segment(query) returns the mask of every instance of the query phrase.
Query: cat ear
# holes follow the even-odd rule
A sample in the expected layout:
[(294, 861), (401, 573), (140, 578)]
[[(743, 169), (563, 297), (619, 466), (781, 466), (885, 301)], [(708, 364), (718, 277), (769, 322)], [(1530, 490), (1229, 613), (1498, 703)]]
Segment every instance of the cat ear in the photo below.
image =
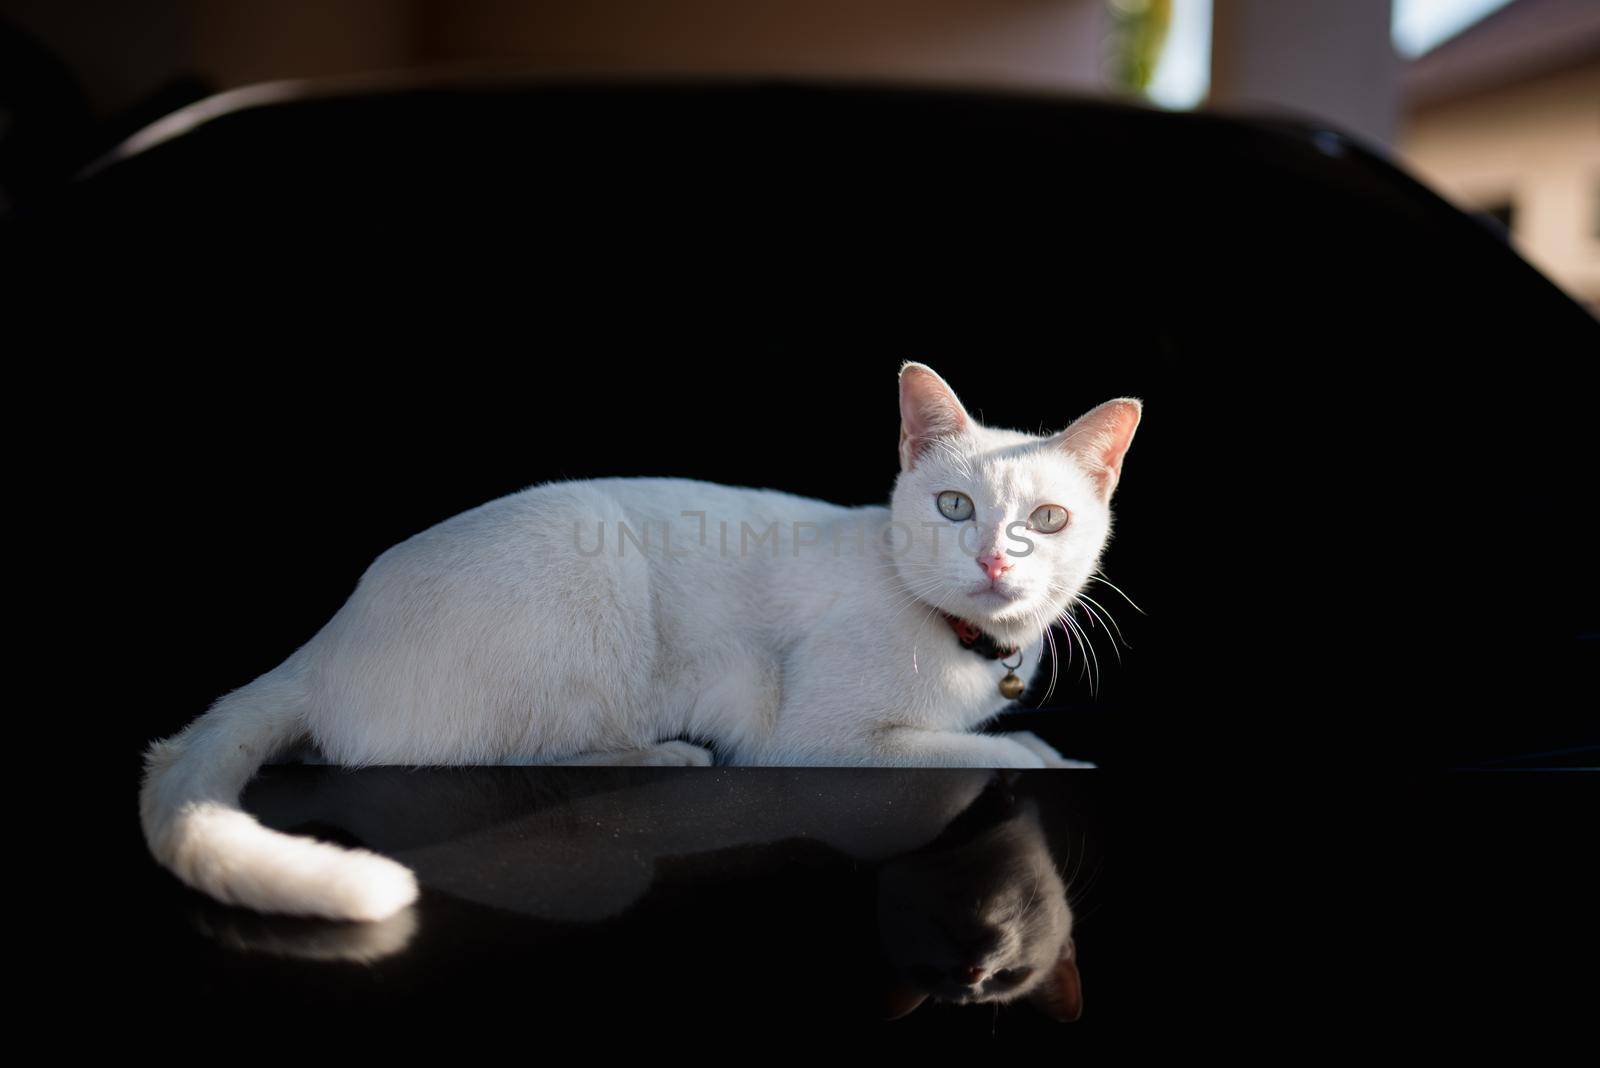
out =
[(901, 369), (899, 380), (899, 404), (901, 417), (900, 456), (902, 470), (910, 470), (917, 459), (934, 441), (962, 433), (970, 423), (968, 414), (950, 387), (930, 368), (920, 363), (908, 362)]
[(900, 1019), (914, 1011), (927, 999), (929, 995), (909, 987), (895, 986), (886, 992), (883, 1010), (883, 1019), (888, 1020)]
[(1072, 940), (1068, 939), (1056, 964), (1042, 984), (1030, 995), (1035, 1005), (1058, 1021), (1069, 1022), (1078, 1020), (1082, 1013), (1082, 995), (1081, 982), (1076, 962), (1075, 946)]
[(1124, 454), (1130, 445), (1142, 413), (1142, 402), (1132, 398), (1121, 398), (1105, 402), (1077, 420), (1065, 430), (1049, 439), (1048, 444), (1069, 452), (1087, 467), (1096, 480), (1102, 499), (1109, 499), (1118, 481)]

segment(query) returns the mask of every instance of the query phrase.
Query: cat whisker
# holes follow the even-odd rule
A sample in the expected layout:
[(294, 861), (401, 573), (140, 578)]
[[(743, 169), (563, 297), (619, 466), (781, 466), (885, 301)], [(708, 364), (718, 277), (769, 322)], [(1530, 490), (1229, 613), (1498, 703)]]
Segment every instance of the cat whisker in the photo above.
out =
[(1142, 615), (1147, 615), (1126, 593), (1104, 576), (1103, 572), (1097, 570), (1090, 577), (1090, 581), (1096, 581), (1106, 585), (1128, 602), (1131, 606)]
[(1032, 906), (1038, 895), (1042, 880), (1036, 878), (1028, 899), (1026, 903), (1018, 913), (1019, 917), (1026, 914)]
[(1093, 881), (1093, 872), (1088, 881), (1080, 887), (1076, 881), (1081, 870), (1082, 863), (1087, 851), (1086, 849), (1079, 849), (1074, 859), (1074, 871), (1069, 875), (1064, 875), (1064, 880), (1068, 889), (1069, 903), (1076, 906), (1072, 898), (1073, 891), (1078, 892), (1080, 902), (1087, 893), (1089, 888)]
[(1059, 657), (1052, 629), (1047, 622), (1044, 629), (1044, 636), (1050, 652), (1050, 680), (1045, 695), (1039, 703), (1040, 708), (1047, 705), (1052, 697), (1057, 684)]
[[(926, 605), (927, 609), (917, 629), (939, 609), (937, 605), (926, 602), (924, 598), (929, 594), (936, 592), (943, 582), (937, 577), (928, 578), (917, 582), (908, 582), (905, 576), (897, 570), (896, 577), (899, 581), (902, 596), (890, 609), (897, 617), (918, 605)], [(919, 673), (918, 646), (914, 641), (911, 652), (913, 673)]]
[[(1099, 622), (1101, 626), (1109, 635), (1113, 633), (1111, 629), (1090, 604), (1079, 600), (1088, 615)], [(1117, 631), (1112, 642), (1113, 650), (1119, 663), (1121, 662), (1119, 645), (1120, 631)]]
[(928, 595), (936, 592), (939, 586), (938, 582), (926, 582), (913, 587), (907, 586), (902, 591), (902, 597), (889, 607), (892, 612), (898, 613), (909, 608), (914, 604), (926, 603), (923, 599)]
[(1114, 617), (1108, 608), (1085, 593), (1080, 592), (1077, 596), (1088, 606), (1092, 606), (1097, 610), (1096, 615), (1102, 618), (1103, 626), (1108, 620), (1110, 625), (1109, 630), (1114, 631), (1117, 641), (1126, 647), (1131, 648), (1131, 644), (1126, 641)]
[(1101, 902), (1097, 900), (1090, 902), (1086, 908), (1084, 903), (1088, 902), (1092, 888), (1096, 885), (1103, 870), (1103, 863), (1097, 862), (1083, 886), (1077, 889), (1076, 897), (1072, 893), (1072, 888), (1069, 887), (1069, 906), (1073, 912), (1075, 925), (1081, 924), (1099, 910)]
[[(1076, 911), (1081, 903), (1086, 902), (1104, 867), (1103, 858), (1097, 858), (1086, 879), (1080, 885), (1078, 877), (1081, 872), (1081, 863), (1088, 850), (1084, 849), (1079, 851), (1079, 870), (1074, 872), (1071, 878), (1067, 880), (1069, 896), (1069, 903)], [(1083, 845), (1088, 845), (1086, 836), (1083, 840)]]
[[(1087, 630), (1072, 618), (1072, 610), (1080, 605), (1074, 593), (1058, 620), (1065, 630), (1076, 635), (1084, 646), (1085, 654), (1083, 669), (1090, 679), (1091, 695), (1098, 695), (1099, 683), (1102, 676), (1097, 654)], [(1052, 587), (1061, 592), (1069, 592), (1063, 587)], [(1118, 655), (1120, 662), (1120, 651)]]
[(1082, 643), (1085, 651), (1084, 668), (1090, 683), (1091, 696), (1098, 696), (1100, 672), (1097, 653), (1087, 633), (1068, 613), (1060, 617), (1063, 623), (1076, 634)]

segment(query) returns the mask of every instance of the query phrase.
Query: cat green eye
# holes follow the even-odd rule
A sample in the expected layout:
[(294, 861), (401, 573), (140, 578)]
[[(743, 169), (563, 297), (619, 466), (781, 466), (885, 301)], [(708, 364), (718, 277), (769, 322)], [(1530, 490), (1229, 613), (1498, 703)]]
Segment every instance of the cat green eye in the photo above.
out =
[(1034, 530), (1044, 533), (1057, 533), (1066, 526), (1068, 519), (1068, 512), (1059, 505), (1048, 504), (1039, 506), (1030, 516), (1030, 525)]
[(948, 519), (954, 522), (960, 522), (972, 518), (974, 511), (974, 506), (970, 498), (966, 495), (956, 491), (945, 491), (938, 494), (936, 500), (939, 511)]

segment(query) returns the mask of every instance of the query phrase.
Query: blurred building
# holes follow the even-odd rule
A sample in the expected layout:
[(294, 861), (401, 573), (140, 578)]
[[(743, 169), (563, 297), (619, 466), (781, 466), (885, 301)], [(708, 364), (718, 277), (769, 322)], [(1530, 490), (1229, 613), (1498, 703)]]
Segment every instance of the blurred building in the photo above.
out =
[(1480, 213), (1504, 229), (1520, 252), (1572, 295), (1600, 310), (1600, 3), (1595, 0), (1515, 0), (1408, 64), (1402, 75), (1402, 119), (1396, 145), (1399, 155), (1418, 176), (1463, 208)]
[(1213, 0), (1208, 106), (1235, 113), (1252, 114), (1284, 113), (1326, 123), (1368, 144), (1381, 147), (1391, 145), (1397, 120), (1402, 64), (1392, 44), (1392, 0)]
[(0, 16), (17, 24), (62, 57), (81, 78), (91, 101), (103, 110), (123, 109), (180, 72), (218, 90), (267, 81), (421, 69), (502, 69), (555, 74), (758, 76), (861, 79), (1092, 90), (1101, 87), (1102, 42), (1109, 22), (1105, 0), (529, 0), (513, 3), (495, 0), (161, 0), (0, 0)]
[[(1500, 221), (1521, 253), (1577, 297), (1600, 307), (1600, 0), (1035, 0), (371, 0), (141, 0), (0, 0), (0, 212), (13, 195), (60, 180), (135, 130), (209, 93), (266, 81), (444, 70), (513, 71), (557, 75), (784, 77), (951, 84), (1083, 93), (1139, 94), (1168, 107), (1206, 106), (1239, 114), (1287, 114), (1332, 125), (1381, 151), (1393, 151), (1422, 179), (1462, 206)], [(1398, 36), (1409, 55), (1475, 19), (1452, 37), (1407, 61), (1394, 48)], [(1412, 22), (1437, 31), (1418, 39)]]

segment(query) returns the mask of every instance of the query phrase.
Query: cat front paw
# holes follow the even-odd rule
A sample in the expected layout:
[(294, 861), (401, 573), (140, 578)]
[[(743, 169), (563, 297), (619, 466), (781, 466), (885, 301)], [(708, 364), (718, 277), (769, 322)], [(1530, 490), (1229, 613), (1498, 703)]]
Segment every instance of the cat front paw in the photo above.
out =
[(709, 749), (684, 741), (674, 740), (660, 743), (645, 751), (646, 755), (641, 761), (642, 764), (654, 766), (710, 766), (714, 764), (714, 755)]
[(1018, 743), (1040, 758), (1046, 768), (1095, 768), (1094, 763), (1067, 759), (1032, 732), (1010, 732), (1002, 735)]

